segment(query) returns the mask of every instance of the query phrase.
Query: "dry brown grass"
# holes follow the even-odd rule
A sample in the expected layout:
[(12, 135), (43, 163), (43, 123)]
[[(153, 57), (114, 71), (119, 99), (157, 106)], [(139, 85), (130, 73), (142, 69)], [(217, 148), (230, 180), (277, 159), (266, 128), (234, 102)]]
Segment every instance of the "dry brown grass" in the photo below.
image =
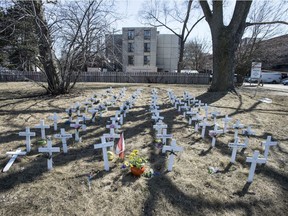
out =
[[(83, 139), (82, 143), (76, 143), (70, 140), (68, 154), (59, 153), (53, 156), (54, 169), (48, 173), (45, 159), (37, 150), (36, 138), (32, 139), (32, 152), (15, 163), (8, 172), (0, 174), (0, 215), (191, 215), (287, 215), (288, 189), (287, 156), (288, 152), (287, 139), (288, 132), (287, 123), (288, 108), (287, 93), (280, 94), (260, 89), (255, 98), (254, 92), (248, 89), (241, 89), (239, 96), (231, 93), (206, 93), (207, 86), (177, 85), (93, 83), (79, 83), (71, 94), (55, 97), (41, 96), (42, 89), (30, 83), (0, 83), (0, 167), (4, 167), (8, 160), (5, 153), (20, 147), (25, 150), (24, 138), (18, 136), (18, 131), (24, 131), (26, 125), (32, 127), (39, 123), (40, 117), (45, 119), (55, 111), (66, 117), (63, 110), (76, 101), (82, 101), (93, 92), (99, 92), (111, 85), (116, 93), (124, 86), (128, 87), (127, 98), (139, 87), (143, 88), (142, 99), (137, 101), (136, 106), (129, 112), (121, 130), (125, 132), (126, 154), (137, 148), (149, 158), (150, 166), (161, 175), (150, 178), (135, 178), (126, 170), (121, 170), (121, 163), (117, 160), (110, 163), (111, 171), (104, 172), (101, 151), (93, 150), (93, 144), (98, 143), (101, 135), (108, 130), (104, 126), (109, 117), (115, 113), (116, 108), (110, 108), (100, 123), (88, 124), (88, 132), (81, 132)], [(227, 145), (233, 138), (232, 132), (218, 138), (215, 149), (209, 149), (211, 138), (201, 139), (200, 134), (195, 134), (187, 122), (168, 102), (167, 87), (171, 88), (179, 97), (186, 90), (219, 110), (223, 114), (229, 114), (234, 120), (239, 119), (246, 125), (251, 125), (257, 134), (250, 139), (249, 149), (237, 154), (237, 162), (229, 167), (231, 152)], [(148, 109), (152, 87), (159, 89), (159, 104), (164, 120), (168, 125), (168, 133), (172, 133), (179, 145), (184, 147), (184, 151), (178, 155), (172, 172), (166, 172), (166, 157), (154, 146), (151, 116)], [(254, 181), (250, 186), (246, 184), (249, 166), (245, 161), (247, 156), (251, 156), (254, 149), (259, 149), (260, 143), (268, 135), (272, 135), (273, 139), (278, 141), (278, 146), (271, 148), (268, 164), (264, 166), (258, 166)], [(87, 175), (90, 171), (94, 173), (90, 192), (87, 183)], [(261, 103), (257, 100), (262, 97), (268, 97), (274, 100), (272, 104)], [(208, 166), (219, 167), (220, 173), (208, 174)], [(54, 144), (61, 147), (60, 142), (55, 140)], [(54, 134), (51, 128), (47, 134)], [(36, 130), (38, 138), (40, 133)]]

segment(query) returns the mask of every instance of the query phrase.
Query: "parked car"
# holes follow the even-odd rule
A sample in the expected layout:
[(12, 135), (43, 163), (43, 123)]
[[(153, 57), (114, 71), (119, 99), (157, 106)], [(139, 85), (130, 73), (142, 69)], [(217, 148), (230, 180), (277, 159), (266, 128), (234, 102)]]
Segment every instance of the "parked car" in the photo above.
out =
[(284, 79), (282, 81), (283, 86), (284, 85), (288, 85), (288, 78)]

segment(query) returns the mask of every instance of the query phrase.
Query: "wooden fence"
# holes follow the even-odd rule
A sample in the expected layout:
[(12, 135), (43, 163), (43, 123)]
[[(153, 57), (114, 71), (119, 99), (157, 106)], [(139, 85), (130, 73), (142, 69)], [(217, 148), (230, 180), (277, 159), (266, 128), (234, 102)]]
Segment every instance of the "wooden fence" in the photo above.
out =
[[(130, 72), (126, 73), (120, 72), (95, 72), (89, 73), (84, 71), (79, 77), (78, 82), (105, 82), (128, 83), (154, 83), (177, 84), (209, 84), (209, 74), (187, 74), (171, 73), (145, 72)], [(44, 74), (35, 72), (9, 71), (0, 71), (0, 81), (23, 81), (30, 80), (42, 82), (46, 82), (46, 78)]]

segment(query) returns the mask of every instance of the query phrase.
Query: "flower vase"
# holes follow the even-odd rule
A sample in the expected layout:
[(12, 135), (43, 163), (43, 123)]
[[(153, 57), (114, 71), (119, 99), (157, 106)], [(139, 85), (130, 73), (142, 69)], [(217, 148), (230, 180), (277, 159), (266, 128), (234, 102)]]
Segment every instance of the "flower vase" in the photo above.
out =
[(134, 166), (132, 166), (130, 170), (131, 170), (131, 173), (135, 176), (139, 177), (140, 176), (144, 173), (145, 169), (145, 167), (138, 168)]

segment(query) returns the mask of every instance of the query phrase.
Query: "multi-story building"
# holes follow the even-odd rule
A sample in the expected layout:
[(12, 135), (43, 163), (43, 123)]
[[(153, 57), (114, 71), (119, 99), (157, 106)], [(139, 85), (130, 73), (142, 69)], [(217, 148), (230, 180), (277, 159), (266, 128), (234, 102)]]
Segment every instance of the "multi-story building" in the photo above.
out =
[[(174, 72), (177, 68), (179, 49), (179, 40), (177, 36), (173, 34), (160, 34), (157, 32), (157, 28), (151, 27), (136, 27), (134, 28), (122, 28), (122, 40), (116, 40), (115, 36), (110, 36), (110, 44), (112, 39), (114, 45), (112, 48), (106, 44), (106, 48), (110, 47), (108, 53), (106, 50), (106, 57), (112, 61), (111, 56), (111, 49), (115, 59), (116, 58), (119, 60), (120, 55), (122, 55), (121, 69), (120, 69), (119, 65), (114, 65), (118, 70), (123, 70), (125, 72), (138, 72), (142, 71), (149, 72)], [(118, 58), (115, 54), (115, 48), (122, 46), (121, 53), (118, 53)]]

